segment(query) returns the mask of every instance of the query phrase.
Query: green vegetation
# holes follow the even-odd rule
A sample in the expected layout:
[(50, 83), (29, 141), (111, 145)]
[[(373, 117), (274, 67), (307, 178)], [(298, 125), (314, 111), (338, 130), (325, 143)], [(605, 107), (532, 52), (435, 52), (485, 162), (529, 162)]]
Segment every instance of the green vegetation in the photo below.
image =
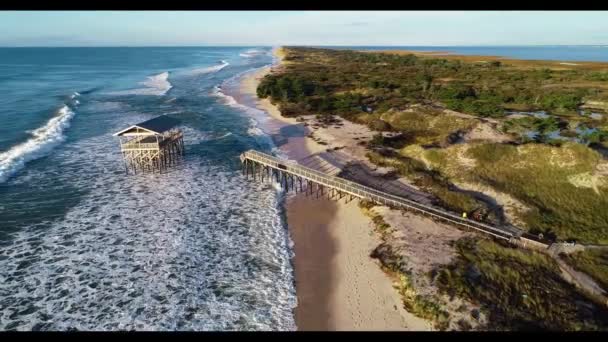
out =
[(363, 210), (365, 214), (371, 218), (374, 225), (375, 230), (379, 233), (382, 239), (385, 240), (391, 231), (391, 226), (385, 222), (382, 216), (369, 210), (371, 208), (375, 205), (371, 202), (361, 200), (359, 203), (359, 207)]
[(463, 133), (471, 129), (477, 123), (474, 119), (470, 119), (444, 115), (441, 111), (425, 108), (415, 108), (414, 110), (408, 111), (389, 111), (382, 114), (380, 119), (389, 124), (392, 129), (400, 132), (406, 136), (411, 137), (410, 142), (428, 146), (444, 146), (457, 141), (459, 137), (459, 133)]
[[(542, 232), (547, 236), (555, 236), (564, 240), (575, 239), (585, 243), (608, 243), (608, 197), (600, 193), (604, 190), (593, 191), (593, 176), (590, 182), (573, 182), (572, 177), (577, 175), (592, 174), (601, 159), (600, 155), (580, 144), (568, 143), (560, 148), (536, 144), (519, 146), (495, 144), (479, 144), (471, 147), (467, 152), (468, 156), (478, 161), (475, 167), (465, 176), (473, 180), (490, 185), (496, 189), (510, 194), (527, 204), (533, 209), (522, 214), (522, 218), (532, 232)], [(596, 183), (600, 190), (605, 185)]]
[[(411, 146), (400, 151), (408, 159), (428, 161), (430, 169), (444, 179), (488, 186), (501, 192), (508, 194), (524, 203), (529, 210), (519, 213), (519, 217), (533, 234), (542, 232), (545, 236), (562, 240), (577, 240), (582, 243), (608, 243), (608, 199), (605, 195), (608, 185), (604, 177), (595, 173), (599, 163), (605, 163), (600, 154), (580, 144), (566, 143), (559, 147), (537, 144), (516, 145), (492, 143), (474, 143), (476, 144), (456, 145), (441, 149), (416, 149)], [(463, 165), (457, 154), (472, 161), (471, 165)]]
[(417, 294), (412, 285), (410, 277), (405, 273), (400, 273), (399, 275), (398, 290), (403, 299), (406, 310), (411, 313), (417, 316), (434, 322), (436, 328), (440, 330), (444, 330), (448, 328), (450, 321), (450, 317), (449, 313), (443, 310), (437, 299), (433, 296)]
[(425, 191), (434, 195), (437, 199), (438, 205), (458, 213), (466, 212), (469, 213), (481, 209), (487, 212), (488, 208), (485, 203), (465, 193), (455, 190), (453, 185), (447, 178), (436, 171), (427, 169), (423, 162), (418, 160), (398, 154), (390, 150), (385, 150), (380, 152), (371, 152), (367, 153), (368, 159), (374, 164), (385, 167), (392, 167), (396, 169), (399, 174), (413, 180), (414, 184)]
[(608, 290), (608, 251), (600, 249), (588, 249), (573, 254), (565, 255), (564, 259), (576, 269), (589, 275), (604, 289)]
[[(605, 65), (569, 68), (549, 63), (510, 60), (478, 62), (479, 57), (466, 58), (418, 56), (410, 54), (377, 53), (307, 48), (284, 48), (288, 62), (281, 72), (266, 76), (257, 89), (259, 97), (269, 97), (286, 116), (310, 114), (329, 118), (336, 115), (354, 122), (365, 124), (376, 131), (391, 132), (392, 136), (377, 134), (369, 144), (368, 159), (381, 166), (390, 166), (436, 197), (438, 204), (459, 213), (490, 209), (485, 198), (455, 187), (460, 182), (486, 186), (509, 195), (528, 207), (515, 214), (532, 233), (544, 232), (545, 236), (561, 239), (575, 239), (583, 243), (608, 243), (608, 177), (597, 170), (603, 158), (592, 149), (608, 148), (608, 113), (599, 119), (577, 113), (580, 103), (591, 101), (601, 108), (608, 100)], [(473, 143), (463, 138), (485, 124), (484, 137), (493, 134), (487, 123), (482, 124), (479, 117), (492, 117), (484, 121), (494, 123), (497, 129), (514, 136), (514, 144), (486, 143)], [(551, 114), (547, 117), (521, 116), (517, 118), (505, 115), (506, 110), (529, 111), (543, 110)], [(445, 107), (472, 115), (447, 114)], [(557, 131), (561, 137), (570, 137), (574, 142), (556, 138)], [(465, 154), (463, 146), (470, 147)]]
[(604, 82), (608, 81), (608, 72), (590, 72), (586, 77), (587, 80), (594, 81), (600, 81)]
[(526, 142), (527, 136), (524, 134), (529, 132), (538, 134), (535, 140), (538, 142), (548, 142), (548, 134), (566, 128), (568, 123), (555, 117), (540, 118), (532, 116), (526, 116), (520, 118), (505, 120), (503, 124), (503, 129), (505, 132), (518, 134), (522, 138), (522, 142)]
[(488, 240), (479, 240), (467, 238), (455, 242), (459, 257), (453, 263), (436, 270), (435, 281), (442, 292), (452, 296), (459, 296), (480, 304), (488, 316), (489, 329), (508, 330), (605, 330), (608, 323), (608, 313), (603, 306), (595, 304), (576, 291), (574, 287), (562, 279), (557, 264), (549, 257), (540, 253), (507, 247)]
[(443, 103), (447, 108), (484, 117), (503, 117), (505, 108), (515, 108), (531, 110), (543, 110), (562, 113), (573, 113), (585, 99), (602, 100), (608, 98), (604, 88), (590, 84), (586, 87), (572, 86), (572, 84), (591, 81), (605, 81), (606, 73), (586, 70), (557, 70), (542, 68), (530, 70), (495, 61), (488, 63), (469, 63), (458, 60), (407, 55), (358, 52), (354, 51), (305, 48), (286, 48), (286, 60), (290, 61), (284, 73), (267, 76), (258, 87), (258, 95), (263, 98), (267, 97), (283, 106), (290, 103), (290, 112), (295, 114), (320, 113), (324, 114), (335, 113), (347, 118), (370, 112), (384, 112), (390, 109), (404, 109), (408, 104), (429, 101)]
[(596, 130), (589, 133), (583, 134), (580, 136), (581, 142), (587, 145), (600, 145), (604, 143), (608, 142), (608, 131), (600, 130)]

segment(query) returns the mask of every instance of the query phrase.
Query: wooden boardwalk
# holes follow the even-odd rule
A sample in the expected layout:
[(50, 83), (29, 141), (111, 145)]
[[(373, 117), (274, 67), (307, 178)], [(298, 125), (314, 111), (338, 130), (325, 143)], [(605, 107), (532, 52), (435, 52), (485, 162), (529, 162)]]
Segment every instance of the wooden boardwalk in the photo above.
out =
[(349, 201), (357, 198), (392, 207), (416, 211), (457, 225), (466, 228), (489, 234), (495, 237), (513, 242), (520, 239), (523, 231), (512, 226), (506, 227), (493, 226), (465, 218), (440, 208), (418, 202), (405, 198), (397, 196), (339, 177), (315, 170), (292, 161), (286, 161), (270, 155), (254, 150), (250, 150), (241, 154), (240, 158), (243, 167), (243, 171), (246, 176), (252, 175), (254, 179), (275, 179), (288, 191), (290, 189), (319, 197), (327, 195), (331, 199), (335, 198), (340, 199), (344, 197)]

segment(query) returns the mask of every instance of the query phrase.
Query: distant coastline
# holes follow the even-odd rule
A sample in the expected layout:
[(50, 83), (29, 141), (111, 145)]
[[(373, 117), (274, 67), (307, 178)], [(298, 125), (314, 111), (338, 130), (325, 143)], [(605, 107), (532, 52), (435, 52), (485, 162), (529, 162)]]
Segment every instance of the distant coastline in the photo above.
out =
[(454, 55), (475, 56), (497, 56), (498, 58), (518, 60), (559, 61), (563, 61), (570, 62), (574, 61), (583, 62), (608, 62), (608, 45), (554, 46), (542, 46), (537, 46), (372, 46), (351, 46), (347, 47), (337, 46), (334, 47), (326, 46), (322, 48), (330, 48), (350, 50), (379, 51), (409, 51), (417, 53)]

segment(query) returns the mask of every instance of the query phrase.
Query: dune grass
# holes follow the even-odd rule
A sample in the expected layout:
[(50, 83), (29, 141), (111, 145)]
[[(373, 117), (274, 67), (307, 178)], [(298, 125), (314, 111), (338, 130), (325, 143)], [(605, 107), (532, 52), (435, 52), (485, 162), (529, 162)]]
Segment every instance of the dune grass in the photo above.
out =
[(467, 194), (454, 190), (451, 183), (439, 173), (435, 171), (427, 169), (424, 163), (418, 160), (400, 155), (396, 153), (387, 152), (388, 155), (383, 155), (377, 152), (370, 152), (366, 154), (370, 161), (379, 166), (395, 168), (399, 174), (413, 181), (415, 185), (435, 196), (437, 200), (437, 204), (456, 213), (460, 213), (465, 212), (469, 213), (480, 208), (487, 208), (486, 204)]
[(565, 143), (560, 146), (552, 146), (532, 143), (523, 145), (517, 145), (493, 143), (473, 143), (465, 145), (455, 145), (441, 149), (436, 148), (424, 149), (409, 146), (399, 151), (403, 155), (417, 161), (426, 160), (429, 168), (439, 173), (448, 180), (483, 184), (510, 195), (522, 202), (530, 209), (517, 215), (531, 232), (536, 233), (543, 232), (546, 236), (564, 240), (576, 240), (582, 243), (608, 243), (608, 177), (597, 174), (596, 170), (599, 163), (605, 163), (600, 154), (584, 145), (573, 143)]
[(597, 165), (601, 160), (601, 156), (596, 152), (582, 145), (570, 143), (559, 147), (555, 147), (539, 144), (528, 144), (520, 146), (493, 144), (481, 144), (471, 147), (467, 152), (468, 156), (477, 160), (476, 165), (469, 175), (473, 179), (510, 194), (529, 205), (533, 209), (523, 214), (522, 219), (532, 231), (544, 232), (547, 236), (554, 235), (562, 240), (575, 239), (584, 243), (608, 243), (608, 199), (605, 184), (600, 183), (599, 194), (590, 188), (571, 183), (572, 176), (589, 173), (593, 174)]
[(390, 124), (392, 128), (410, 136), (414, 137), (413, 143), (424, 145), (445, 145), (456, 139), (458, 133), (470, 130), (477, 122), (477, 120), (445, 115), (442, 111), (419, 108), (409, 111), (389, 111), (383, 114), (380, 119)]
[(448, 266), (442, 266), (435, 271), (435, 281), (441, 292), (453, 296), (458, 296), (479, 304), (488, 316), (488, 329), (508, 330), (606, 330), (608, 326), (608, 312), (605, 307), (595, 304), (578, 292), (576, 288), (562, 279), (557, 264), (549, 257), (541, 253), (518, 249), (487, 240), (464, 238), (456, 242), (458, 258)]

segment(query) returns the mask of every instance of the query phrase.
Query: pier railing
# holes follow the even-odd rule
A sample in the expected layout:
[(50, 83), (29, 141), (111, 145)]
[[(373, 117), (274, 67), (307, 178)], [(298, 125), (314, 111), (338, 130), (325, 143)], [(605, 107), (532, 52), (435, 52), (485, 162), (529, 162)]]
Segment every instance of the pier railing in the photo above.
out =
[(144, 136), (136, 138), (121, 144), (121, 150), (125, 151), (128, 150), (158, 150), (167, 144), (180, 139), (183, 137), (183, 133), (178, 132), (167, 135), (163, 135), (157, 136), (153, 135), (149, 136)]
[(355, 197), (377, 203), (389, 206), (403, 208), (419, 212), (450, 222), (454, 224), (486, 233), (505, 240), (518, 239), (522, 232), (515, 229), (510, 229), (502, 227), (496, 227), (477, 221), (465, 218), (442, 209), (419, 203), (409, 199), (397, 196), (347, 180), (341, 177), (331, 176), (310, 168), (300, 165), (296, 162), (283, 160), (273, 156), (254, 150), (250, 150), (243, 153), (240, 157), (242, 163), (252, 162), (266, 166), (284, 173), (290, 174)]

